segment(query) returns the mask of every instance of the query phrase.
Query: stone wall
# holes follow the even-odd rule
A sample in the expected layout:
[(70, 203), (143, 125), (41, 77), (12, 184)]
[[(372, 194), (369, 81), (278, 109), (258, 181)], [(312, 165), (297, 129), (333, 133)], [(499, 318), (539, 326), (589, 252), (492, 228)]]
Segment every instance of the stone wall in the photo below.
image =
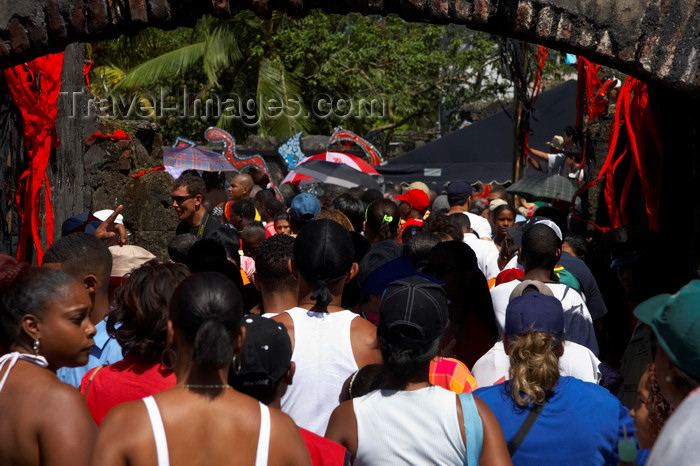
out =
[(657, 82), (680, 90), (693, 91), (700, 89), (700, 68), (698, 60), (700, 17), (696, 0), (621, 0), (614, 2), (606, 0), (291, 0), (198, 0), (128, 0), (117, 2), (102, 0), (38, 0), (28, 1), (0, 0), (0, 67), (20, 63), (49, 52), (59, 51), (72, 42), (91, 42), (135, 33), (148, 26), (167, 28), (190, 26), (204, 14), (228, 17), (241, 10), (252, 10), (258, 15), (269, 16), (274, 8), (298, 16), (318, 7), (331, 13), (396, 14), (408, 20), (441, 23), (463, 24), (470, 28), (512, 37), (582, 55), (598, 63), (607, 65), (644, 80)]

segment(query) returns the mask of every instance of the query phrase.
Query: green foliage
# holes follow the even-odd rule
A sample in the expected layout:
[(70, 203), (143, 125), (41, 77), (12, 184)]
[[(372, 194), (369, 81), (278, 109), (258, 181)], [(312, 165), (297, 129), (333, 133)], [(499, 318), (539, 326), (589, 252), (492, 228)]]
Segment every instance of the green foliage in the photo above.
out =
[[(302, 130), (308, 133), (330, 134), (334, 127), (341, 125), (362, 135), (370, 134), (386, 143), (404, 131), (435, 131), (439, 121), (444, 128), (457, 128), (460, 122), (460, 108), (470, 102), (489, 101), (502, 97), (511, 84), (503, 76), (497, 41), (487, 35), (456, 26), (443, 26), (406, 22), (395, 16), (330, 15), (315, 10), (299, 21), (277, 12), (268, 19), (260, 19), (247, 10), (229, 19), (201, 18), (195, 28), (170, 31), (146, 30), (136, 36), (93, 45), (92, 53), (96, 66), (93, 73), (94, 91), (104, 94), (128, 92), (141, 96), (155, 95), (161, 87), (168, 90), (164, 105), (170, 109), (180, 104), (179, 112), (160, 112), (157, 104), (152, 116), (162, 123), (167, 141), (179, 135), (200, 141), (205, 127), (215, 124), (229, 131), (239, 140), (250, 134), (284, 137)], [(183, 88), (218, 111), (207, 114), (182, 104)]]

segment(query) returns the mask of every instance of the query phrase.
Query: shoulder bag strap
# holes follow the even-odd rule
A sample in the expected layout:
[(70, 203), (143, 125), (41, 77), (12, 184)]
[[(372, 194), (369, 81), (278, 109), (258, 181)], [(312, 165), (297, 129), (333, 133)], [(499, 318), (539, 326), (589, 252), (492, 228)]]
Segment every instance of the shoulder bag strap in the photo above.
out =
[(537, 405), (531, 410), (515, 435), (508, 445), (508, 450), (511, 457), (512, 458), (531, 429), (543, 409), (544, 404), (540, 405)]
[(82, 395), (86, 398), (93, 379), (99, 370), (100, 370), (105, 366), (103, 365), (99, 365), (94, 369), (89, 378), (86, 386), (85, 391)]
[(463, 416), (466, 444), (466, 452), (467, 466), (478, 466), (483, 442), (483, 427), (472, 393), (463, 393), (458, 395), (460, 400)]

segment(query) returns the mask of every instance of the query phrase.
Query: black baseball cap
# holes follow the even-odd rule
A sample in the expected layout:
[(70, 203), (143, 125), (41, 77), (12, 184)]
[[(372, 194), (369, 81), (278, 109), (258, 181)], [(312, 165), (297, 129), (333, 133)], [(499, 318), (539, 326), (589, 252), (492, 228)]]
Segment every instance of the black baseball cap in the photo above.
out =
[(410, 344), (427, 344), (439, 338), (444, 334), (449, 321), (447, 296), (442, 286), (420, 276), (412, 276), (392, 282), (388, 285), (381, 301), (378, 328), (381, 333), (387, 336), (389, 340), (400, 345)]
[(262, 388), (271, 387), (278, 382), (290, 367), (292, 352), (292, 344), (285, 326), (281, 323), (258, 315), (248, 314), (243, 318), (242, 322), (246, 329), (246, 336), (240, 355), (240, 370), (234, 376), (242, 387), (253, 387), (258, 386)]

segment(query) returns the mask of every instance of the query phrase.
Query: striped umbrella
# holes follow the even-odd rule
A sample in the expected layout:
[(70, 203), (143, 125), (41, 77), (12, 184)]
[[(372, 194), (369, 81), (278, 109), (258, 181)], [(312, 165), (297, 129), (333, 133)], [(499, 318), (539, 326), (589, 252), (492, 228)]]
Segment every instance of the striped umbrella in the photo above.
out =
[(305, 185), (303, 184), (317, 183), (318, 180), (295, 171), (302, 166), (306, 162), (314, 160), (320, 160), (345, 165), (358, 171), (369, 175), (380, 176), (380, 174), (369, 164), (359, 157), (353, 155), (337, 152), (326, 152), (308, 157), (299, 162), (294, 170), (290, 171), (281, 184)]
[(191, 169), (211, 172), (228, 171), (236, 171), (236, 168), (222, 155), (216, 152), (201, 149), (191, 146), (183, 147), (163, 147), (163, 153), (164, 165), (184, 169)]

